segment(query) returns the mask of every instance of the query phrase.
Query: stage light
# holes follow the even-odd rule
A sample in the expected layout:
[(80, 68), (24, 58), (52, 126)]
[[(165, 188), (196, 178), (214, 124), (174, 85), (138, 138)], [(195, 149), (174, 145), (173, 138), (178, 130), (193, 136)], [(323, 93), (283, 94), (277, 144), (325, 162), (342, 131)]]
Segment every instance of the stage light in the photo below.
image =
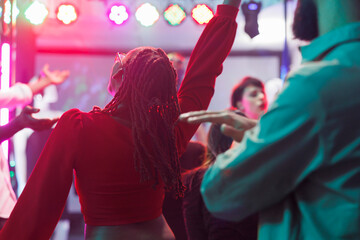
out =
[(205, 4), (197, 4), (192, 10), (192, 18), (199, 24), (206, 24), (213, 18), (214, 14), (214, 13), (210, 7)]
[(48, 14), (48, 10), (47, 10), (45, 5), (44, 4), (37, 1), (34, 1), (27, 9), (25, 12), (25, 16), (32, 24), (37, 25), (42, 24)]
[(108, 15), (109, 19), (116, 24), (119, 25), (125, 22), (129, 17), (129, 15), (125, 6), (121, 5), (114, 5), (110, 8), (110, 12)]
[(186, 14), (183, 8), (181, 7), (177, 4), (171, 4), (164, 12), (164, 17), (167, 22), (171, 25), (174, 26), (178, 25), (186, 18)]
[(245, 18), (245, 32), (252, 38), (258, 35), (259, 34), (258, 25), (258, 15), (260, 11), (261, 7), (261, 2), (256, 2), (252, 0), (251, 1), (243, 4), (241, 8), (242, 8), (242, 11)]
[(16, 163), (14, 160), (13, 160), (9, 161), (10, 168), (11, 167), (15, 167)]
[(77, 11), (78, 12), (74, 6), (69, 4), (62, 4), (58, 7), (57, 12), (57, 19), (67, 25), (77, 20), (78, 15)]
[(138, 22), (142, 25), (146, 27), (152, 26), (159, 18), (159, 13), (155, 7), (149, 3), (143, 3), (136, 11), (135, 16)]
[[(11, 51), (10, 44), (6, 43), (3, 43), (1, 47), (1, 76), (0, 87), (2, 91), (7, 91), (10, 87), (10, 67), (11, 67), (10, 63)], [(9, 109), (7, 108), (1, 108), (0, 113), (0, 126), (6, 125), (9, 121)], [(3, 149), (4, 154), (7, 158), (8, 155), (9, 149), (9, 144), (8, 140), (1, 142), (1, 146)]]
[[(5, 5), (4, 21), (6, 24), (10, 24), (11, 18), (10, 20), (10, 16), (11, 2), (8, 0), (6, 0)], [(15, 23), (17, 17), (19, 13), (19, 9), (17, 7), (15, 3), (12, 9), (12, 19)], [(3, 12), (1, 8), (1, 15), (2, 13)]]

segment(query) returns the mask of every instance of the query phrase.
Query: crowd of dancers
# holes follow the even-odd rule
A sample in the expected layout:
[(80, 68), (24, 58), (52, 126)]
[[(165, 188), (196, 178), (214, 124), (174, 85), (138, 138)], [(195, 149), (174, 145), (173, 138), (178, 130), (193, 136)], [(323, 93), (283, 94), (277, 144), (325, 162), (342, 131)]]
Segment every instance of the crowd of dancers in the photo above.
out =
[[(206, 111), (213, 95), (216, 78), (222, 73), (222, 65), (232, 48), (237, 28), (236, 17), (242, 0), (225, 0), (217, 8), (214, 18), (208, 23), (191, 54), (181, 85), (177, 91), (177, 71), (167, 55), (161, 48), (138, 47), (125, 54), (117, 52), (111, 74), (108, 90), (114, 97), (104, 108), (94, 107), (90, 113), (71, 108), (58, 119), (36, 119), (31, 116), (37, 109), (25, 107), (20, 115), (7, 125), (0, 128), (1, 142), (21, 129), (29, 127), (35, 130), (47, 129), (57, 122), (18, 200), (10, 185), (7, 162), (1, 157), (0, 213), (1, 227), (0, 240), (41, 240), (50, 238), (63, 211), (69, 191), (74, 180), (85, 223), (85, 239), (225, 239), (274, 239), (278, 240), (307, 239), (360, 239), (360, 112), (360, 56), (360, 2), (356, 0), (298, 0), (293, 26), (294, 37), (312, 42), (301, 49), (303, 62), (299, 69), (289, 73), (282, 89), (272, 104), (268, 106), (264, 85), (259, 79), (245, 76), (233, 90), (230, 109), (216, 112)], [(11, 107), (28, 103), (33, 95), (49, 85), (62, 83), (69, 76), (67, 71), (50, 71), (46, 65), (43, 75), (35, 83), (19, 84), (0, 94), (0, 107)], [(185, 160), (190, 140), (202, 122), (211, 122), (204, 157), (192, 155)], [(164, 195), (180, 200), (180, 220), (171, 224), (163, 215)], [(184, 171), (185, 162), (194, 162), (191, 170)]]

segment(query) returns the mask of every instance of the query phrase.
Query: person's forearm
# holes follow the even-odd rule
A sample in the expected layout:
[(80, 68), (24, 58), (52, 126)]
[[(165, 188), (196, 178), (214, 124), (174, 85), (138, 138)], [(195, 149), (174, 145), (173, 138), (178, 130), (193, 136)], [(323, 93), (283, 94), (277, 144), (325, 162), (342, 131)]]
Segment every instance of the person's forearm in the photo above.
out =
[(242, 0), (224, 0), (223, 3), (223, 4), (228, 5), (229, 5), (239, 8), (241, 1)]
[(20, 122), (19, 123), (18, 118), (16, 118), (10, 122), (6, 125), (0, 127), (0, 142), (2, 142), (11, 137), (16, 133), (24, 128)]
[(51, 85), (51, 81), (46, 77), (41, 76), (39, 80), (38, 81), (30, 82), (28, 85), (33, 93), (33, 95), (35, 95), (39, 93), (45, 88), (50, 85)]

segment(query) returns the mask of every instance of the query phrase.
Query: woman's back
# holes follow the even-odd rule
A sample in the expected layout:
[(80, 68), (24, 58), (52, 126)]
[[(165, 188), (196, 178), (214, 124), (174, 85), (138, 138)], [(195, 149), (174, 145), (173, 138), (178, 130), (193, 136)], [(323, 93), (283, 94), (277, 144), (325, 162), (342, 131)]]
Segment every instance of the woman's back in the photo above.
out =
[(164, 191), (162, 183), (155, 186), (155, 181), (140, 182), (140, 173), (135, 169), (133, 156), (134, 146), (131, 134), (131, 129), (115, 120), (107, 114), (101, 113), (83, 113), (79, 111), (76, 113), (81, 117), (82, 127), (79, 131), (79, 155), (74, 164), (75, 174), (75, 185), (80, 198), (82, 209), (86, 223), (95, 226), (119, 225), (145, 221), (159, 217), (161, 212)]

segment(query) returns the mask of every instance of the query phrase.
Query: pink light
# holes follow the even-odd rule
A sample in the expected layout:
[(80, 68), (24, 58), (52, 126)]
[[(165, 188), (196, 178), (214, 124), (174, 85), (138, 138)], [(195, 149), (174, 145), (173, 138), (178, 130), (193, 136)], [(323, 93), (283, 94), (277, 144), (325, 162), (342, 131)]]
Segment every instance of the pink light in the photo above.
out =
[(108, 15), (109, 19), (113, 22), (118, 25), (120, 25), (126, 21), (129, 17), (129, 15), (125, 6), (123, 5), (113, 5), (110, 10), (110, 12)]
[[(0, 86), (1, 90), (5, 90), (9, 89), (10, 85), (10, 46), (8, 43), (4, 43), (1, 48), (1, 77)], [(8, 123), (9, 121), (9, 109), (3, 107), (0, 111), (0, 126), (2, 126)], [(5, 156), (8, 156), (8, 149), (9, 145), (8, 141), (3, 141), (1, 145)]]

